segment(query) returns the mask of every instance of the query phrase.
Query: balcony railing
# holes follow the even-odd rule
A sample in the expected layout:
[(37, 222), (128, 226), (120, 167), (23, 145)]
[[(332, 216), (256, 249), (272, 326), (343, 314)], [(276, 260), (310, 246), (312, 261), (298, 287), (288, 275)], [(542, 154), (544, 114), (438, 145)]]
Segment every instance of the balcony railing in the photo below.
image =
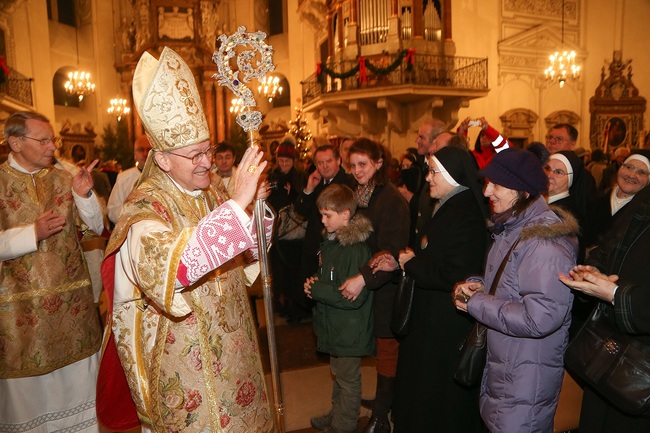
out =
[(358, 61), (344, 61), (327, 64), (318, 78), (315, 73), (302, 81), (303, 103), (307, 103), (323, 94), (371, 88), (381, 89), (403, 85), (412, 85), (438, 87), (463, 90), (488, 90), (488, 62), (486, 58), (477, 58), (414, 54), (414, 64), (409, 68), (408, 57), (402, 55), (402, 61), (395, 69), (390, 68), (400, 55), (395, 54), (369, 57), (367, 59), (377, 73), (366, 68), (366, 79), (363, 83), (358, 69), (353, 75), (349, 73), (359, 65)]
[(9, 66), (10, 72), (6, 81), (0, 85), (0, 94), (4, 94), (29, 106), (33, 106), (32, 87), (31, 83), (33, 80), (21, 74), (17, 71), (10, 67)]

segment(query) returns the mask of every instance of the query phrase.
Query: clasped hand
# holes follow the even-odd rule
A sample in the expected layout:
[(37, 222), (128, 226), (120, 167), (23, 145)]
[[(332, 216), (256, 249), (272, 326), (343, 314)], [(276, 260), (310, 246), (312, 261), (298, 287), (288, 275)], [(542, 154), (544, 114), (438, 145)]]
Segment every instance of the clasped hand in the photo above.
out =
[(415, 255), (414, 251), (410, 248), (405, 249), (400, 251), (399, 256), (399, 262), (387, 251), (381, 251), (373, 256), (373, 257), (369, 263), (369, 265), (372, 270), (373, 274), (379, 271), (391, 272), (400, 269), (404, 269), (405, 263), (412, 259)]
[(467, 303), (469, 300), (475, 293), (484, 291), (484, 286), (481, 282), (475, 281), (464, 281), (456, 284), (452, 293), (453, 302), (457, 309), (462, 311), (467, 312)]
[(595, 267), (587, 265), (577, 265), (570, 270), (568, 276), (560, 273), (559, 278), (567, 286), (610, 303), (613, 301), (614, 294), (614, 290), (617, 286), (616, 282), (620, 278), (616, 275), (606, 275), (602, 273)]

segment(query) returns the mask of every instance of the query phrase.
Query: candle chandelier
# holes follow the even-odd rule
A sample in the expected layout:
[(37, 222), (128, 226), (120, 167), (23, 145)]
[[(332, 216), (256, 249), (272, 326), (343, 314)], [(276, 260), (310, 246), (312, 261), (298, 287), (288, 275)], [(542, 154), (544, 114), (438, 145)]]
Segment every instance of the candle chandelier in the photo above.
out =
[(125, 116), (129, 114), (131, 110), (126, 99), (119, 98), (115, 98), (110, 100), (110, 106), (107, 110), (107, 113), (116, 117), (118, 121), (121, 121), (122, 116)]
[(244, 107), (243, 105), (243, 101), (239, 98), (233, 98), (231, 101), (231, 105), (229, 110), (230, 112), (231, 113), (236, 115), (242, 111)]
[(64, 85), (66, 92), (71, 95), (77, 95), (80, 102), (83, 100), (84, 96), (94, 93), (95, 89), (95, 85), (90, 79), (90, 73), (83, 71), (76, 71), (68, 73), (68, 81)]
[[(575, 51), (570, 51), (565, 50), (561, 51), (557, 51), (549, 56), (549, 65), (544, 72), (546, 79), (552, 82), (558, 82), (561, 89), (564, 86), (567, 79), (577, 79), (580, 74), (580, 66), (576, 64), (576, 55)], [(565, 5), (564, 0), (562, 2), (562, 29), (561, 33), (562, 49), (564, 49), (564, 35), (565, 13)]]
[(258, 87), (258, 92), (259, 96), (268, 99), (269, 103), (272, 102), (273, 99), (282, 94), (283, 88), (279, 85), (280, 81), (279, 77), (268, 76), (264, 76), (259, 80), (260, 84)]
[[(91, 81), (89, 72), (88, 72), (78, 70), (68, 73), (68, 80), (64, 85), (66, 92), (71, 95), (76, 95), (79, 101), (81, 102), (85, 96), (94, 93), (95, 89), (95, 84)], [(76, 46), (77, 66), (79, 63), (78, 30), (75, 29)]]

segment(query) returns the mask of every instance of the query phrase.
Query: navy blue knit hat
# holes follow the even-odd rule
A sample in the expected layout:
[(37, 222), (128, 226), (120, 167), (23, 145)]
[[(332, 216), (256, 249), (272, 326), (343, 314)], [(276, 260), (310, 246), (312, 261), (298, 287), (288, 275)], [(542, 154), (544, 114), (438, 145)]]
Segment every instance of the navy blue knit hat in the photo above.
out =
[(515, 148), (508, 148), (496, 154), (485, 168), (478, 173), (493, 183), (500, 185), (513, 190), (527, 192), (534, 196), (538, 196), (548, 191), (548, 179), (543, 169), (539, 158), (529, 151), (520, 150)]

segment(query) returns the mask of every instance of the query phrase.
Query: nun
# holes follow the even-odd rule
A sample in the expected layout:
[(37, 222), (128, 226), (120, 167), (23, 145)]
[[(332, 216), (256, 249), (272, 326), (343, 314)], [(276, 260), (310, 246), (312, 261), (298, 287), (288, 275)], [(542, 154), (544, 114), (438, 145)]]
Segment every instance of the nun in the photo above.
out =
[(444, 147), (436, 152), (428, 161), (429, 172), (426, 177), (430, 194), (436, 201), (432, 214), (416, 238), (415, 249), (408, 248), (400, 252), (398, 261), (388, 254), (377, 265), (383, 270), (402, 269), (416, 280), (408, 333), (400, 342), (396, 381), (396, 391), (393, 409), (395, 432), (417, 432), (430, 431), (453, 432), (482, 432), (478, 401), (478, 389), (465, 389), (455, 383), (453, 378), (458, 356), (458, 345), (467, 334), (473, 323), (471, 316), (458, 313), (450, 299), (455, 283), (482, 272), (488, 240), (486, 224), (489, 211), (482, 194), (482, 187), (472, 155), (466, 150), (453, 147)]
[(563, 208), (571, 212), (578, 221), (584, 221), (586, 210), (586, 201), (584, 192), (586, 180), (584, 162), (572, 151), (560, 151), (550, 156), (544, 168), (549, 180), (548, 197), (548, 204), (554, 204)]

